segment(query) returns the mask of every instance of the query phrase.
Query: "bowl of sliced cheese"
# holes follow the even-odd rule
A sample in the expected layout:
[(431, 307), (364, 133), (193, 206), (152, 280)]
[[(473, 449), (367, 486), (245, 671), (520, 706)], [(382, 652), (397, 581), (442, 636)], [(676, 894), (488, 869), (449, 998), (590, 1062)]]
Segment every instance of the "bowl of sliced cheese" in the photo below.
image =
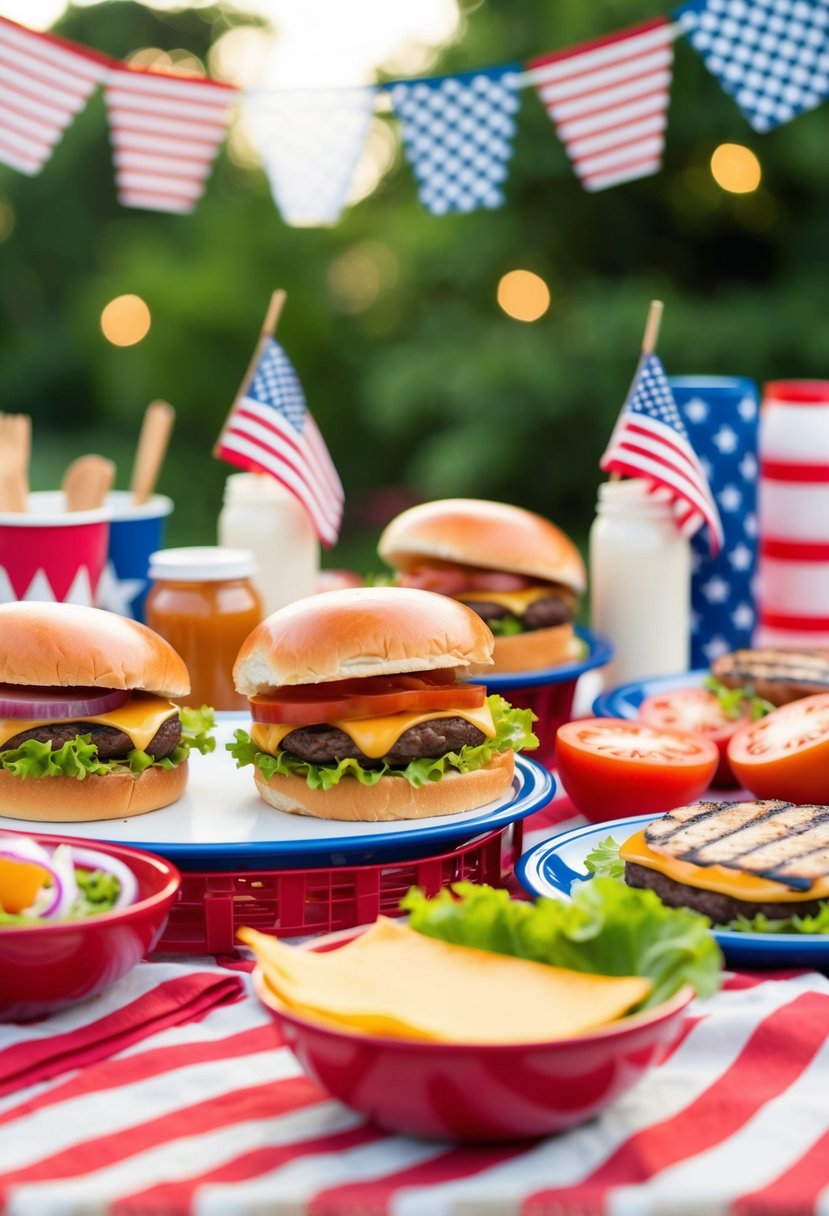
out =
[[(505, 1141), (545, 1136), (589, 1119), (635, 1084), (673, 1043), (696, 989), (677, 970), (670, 994), (652, 1004), (662, 982), (645, 974), (603, 974), (467, 945), (439, 939), (413, 927), (421, 919), (415, 911), (408, 923), (382, 918), (373, 925), (333, 934), (296, 948), (247, 928), (238, 935), (256, 954), (253, 988), (308, 1075), (333, 1096), (384, 1128), (413, 1135), (466, 1142)], [(700, 989), (715, 989), (721, 964), (716, 947), (704, 946), (708, 954), (698, 973), (706, 973)], [(512, 905), (506, 892), (473, 888)], [(575, 925), (570, 904), (559, 906)], [(704, 918), (697, 918), (708, 941)], [(536, 908), (522, 905), (531, 917)]]

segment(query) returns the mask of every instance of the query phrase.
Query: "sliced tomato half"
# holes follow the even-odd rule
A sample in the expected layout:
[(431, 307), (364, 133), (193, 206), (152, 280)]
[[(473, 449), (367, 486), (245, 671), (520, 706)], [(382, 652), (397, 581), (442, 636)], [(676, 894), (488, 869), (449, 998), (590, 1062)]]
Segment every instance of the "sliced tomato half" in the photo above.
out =
[(658, 729), (676, 730), (705, 736), (716, 744), (720, 758), (712, 783), (717, 788), (733, 787), (738, 783), (727, 757), (728, 744), (736, 731), (751, 720), (748, 707), (738, 718), (728, 718), (716, 694), (703, 688), (690, 687), (672, 690), (646, 698), (639, 708), (639, 720)]
[(743, 727), (734, 736), (728, 746), (728, 758), (740, 782), (759, 799), (780, 799), (797, 803), (822, 805), (829, 802), (829, 694), (821, 693), (780, 706), (765, 717)]
[(564, 788), (579, 812), (592, 821), (599, 822), (635, 814), (660, 813), (695, 800), (706, 790), (717, 767), (719, 755), (716, 745), (704, 736), (660, 729), (623, 719), (596, 718), (565, 723), (557, 732), (556, 763)]
[(438, 710), (469, 709), (483, 706), (487, 692), (483, 685), (456, 683), (453, 671), (435, 672), (335, 681), (311, 685), (287, 686), (272, 694), (252, 697), (250, 701), (252, 718), (259, 722), (303, 725), (388, 715), (401, 712), (426, 712)]

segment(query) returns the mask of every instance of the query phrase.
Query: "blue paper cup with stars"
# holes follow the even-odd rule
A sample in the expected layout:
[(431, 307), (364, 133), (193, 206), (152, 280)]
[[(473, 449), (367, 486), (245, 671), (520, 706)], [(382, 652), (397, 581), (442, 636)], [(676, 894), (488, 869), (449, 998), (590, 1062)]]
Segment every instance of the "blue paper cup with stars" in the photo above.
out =
[(723, 550), (715, 557), (710, 557), (708, 531), (703, 530), (692, 539), (691, 667), (706, 668), (717, 656), (751, 644), (755, 623), (754, 583), (757, 555), (757, 449), (759, 410), (758, 386), (746, 377), (677, 376), (668, 379), (692, 443), (706, 473), (721, 516), (724, 535)]
[(163, 547), (163, 536), (166, 519), (175, 506), (170, 498), (162, 495), (154, 495), (144, 504), (134, 504), (131, 491), (113, 491), (108, 495), (106, 504), (111, 513), (107, 563), (99, 584), (98, 601), (100, 607), (140, 621), (144, 621), (144, 603), (150, 584), (148, 573), (150, 554)]

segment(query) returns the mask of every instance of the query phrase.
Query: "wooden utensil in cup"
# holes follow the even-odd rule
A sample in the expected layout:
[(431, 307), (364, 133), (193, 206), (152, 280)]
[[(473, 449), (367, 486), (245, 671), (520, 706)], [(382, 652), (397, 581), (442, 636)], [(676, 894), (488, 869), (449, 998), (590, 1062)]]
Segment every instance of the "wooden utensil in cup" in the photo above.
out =
[(131, 480), (131, 488), (134, 505), (144, 504), (153, 493), (167, 449), (175, 417), (175, 410), (166, 402), (157, 399), (148, 406), (143, 419)]
[(90, 454), (78, 458), (69, 465), (64, 474), (62, 485), (66, 501), (66, 510), (70, 512), (96, 509), (102, 506), (114, 482), (116, 467), (113, 461), (98, 455)]
[(31, 418), (26, 415), (12, 415), (0, 413), (0, 510), (21, 513), (27, 511), (28, 485), (28, 471), (31, 442)]

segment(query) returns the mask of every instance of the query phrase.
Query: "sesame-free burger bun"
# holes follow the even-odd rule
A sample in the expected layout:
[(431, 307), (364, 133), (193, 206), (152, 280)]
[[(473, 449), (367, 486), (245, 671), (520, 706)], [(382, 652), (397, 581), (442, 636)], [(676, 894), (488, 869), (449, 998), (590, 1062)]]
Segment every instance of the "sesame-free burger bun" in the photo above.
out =
[(328, 592), (298, 600), (276, 611), (255, 628), (240, 648), (233, 672), (236, 689), (245, 696), (270, 693), (285, 685), (313, 684), (346, 678), (385, 675), (445, 668), (471, 668), (492, 664), (493, 639), (490, 630), (476, 613), (457, 601), (434, 593), (412, 589), (390, 588), (353, 588)]
[(496, 754), (484, 768), (468, 773), (449, 771), (438, 780), (416, 788), (404, 778), (386, 775), (372, 786), (358, 785), (354, 779), (345, 780), (328, 790), (310, 789), (304, 777), (275, 775), (267, 780), (258, 768), (254, 769), (255, 782), (260, 795), (268, 804), (282, 811), (333, 820), (375, 822), (444, 816), (479, 808), (503, 796), (511, 785), (514, 768), (514, 751)]
[(86, 776), (82, 781), (65, 775), (35, 779), (18, 777), (7, 771), (0, 770), (0, 813), (14, 819), (51, 822), (82, 822), (131, 817), (170, 805), (183, 795), (188, 781), (188, 765), (186, 761), (169, 770), (155, 766), (149, 767), (137, 777), (128, 772)]
[[(149, 691), (165, 697), (182, 697), (190, 692), (189, 674), (183, 661), (167, 641), (142, 624), (115, 613), (79, 605), (45, 602), (13, 602), (0, 605), (0, 638), (3, 644), (0, 659), (0, 682), (19, 685), (66, 687), (88, 687)], [(57, 807), (56, 778), (47, 782), (27, 782), (18, 784), (49, 785)], [(73, 782), (82, 788), (89, 782)]]
[(404, 511), (389, 523), (379, 539), (378, 550), (380, 557), (393, 568), (405, 573), (429, 559), (519, 574), (563, 585), (579, 596), (586, 590), (586, 575), (581, 555), (571, 540), (555, 525), (541, 516), (519, 507), (492, 501), (456, 498), (427, 502)]

